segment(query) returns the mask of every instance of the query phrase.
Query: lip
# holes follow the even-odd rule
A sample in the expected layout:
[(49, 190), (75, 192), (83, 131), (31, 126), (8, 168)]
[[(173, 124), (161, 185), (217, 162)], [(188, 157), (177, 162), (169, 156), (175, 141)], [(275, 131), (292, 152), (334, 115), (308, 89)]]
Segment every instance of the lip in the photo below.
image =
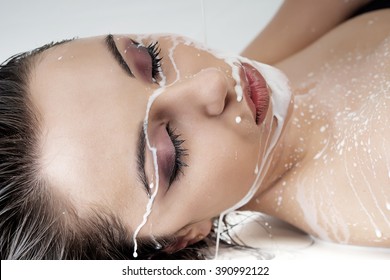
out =
[(267, 84), (263, 76), (251, 65), (246, 63), (241, 63), (241, 69), (240, 74), (244, 96), (244, 100), (245, 99), (249, 107), (252, 112), (254, 119), (257, 125), (261, 125), (264, 121), (269, 107), (270, 95), (268, 89)]

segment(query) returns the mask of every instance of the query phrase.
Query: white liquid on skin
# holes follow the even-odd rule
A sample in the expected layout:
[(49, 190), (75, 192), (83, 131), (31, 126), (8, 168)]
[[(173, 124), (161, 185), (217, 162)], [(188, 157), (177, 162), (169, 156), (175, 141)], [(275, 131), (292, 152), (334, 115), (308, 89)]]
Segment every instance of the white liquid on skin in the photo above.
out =
[[(218, 229), (217, 233), (216, 252), (215, 258), (218, 258), (218, 253), (219, 241), (222, 228), (222, 220), (225, 215), (243, 206), (251, 200), (259, 188), (264, 178), (260, 175), (264, 175), (268, 169), (271, 162), (270, 156), (277, 142), (281, 135), (290, 102), (291, 102), (291, 91), (289, 87), (287, 77), (279, 70), (271, 66), (253, 61), (243, 57), (226, 55), (221, 53), (216, 53), (209, 50), (216, 57), (224, 60), (232, 69), (232, 77), (236, 83), (235, 89), (237, 97), (237, 102), (241, 102), (243, 99), (243, 90), (241, 84), (241, 79), (239, 74), (240, 66), (243, 62), (250, 64), (260, 72), (265, 79), (272, 93), (271, 96), (271, 100), (273, 112), (273, 116), (277, 121), (276, 126), (277, 126), (273, 135), (268, 135), (266, 143), (260, 146), (259, 149), (258, 162), (260, 162), (260, 167), (258, 163), (254, 168), (254, 172), (257, 176), (247, 194), (237, 203), (220, 214)], [(265, 146), (266, 150), (262, 153), (261, 151)]]
[[(148, 218), (151, 213), (154, 200), (158, 193), (159, 187), (158, 159), (157, 158), (157, 148), (152, 146), (149, 139), (148, 133), (148, 129), (149, 115), (152, 105), (159, 95), (163, 93), (166, 87), (166, 78), (160, 68), (161, 81), (159, 83), (160, 88), (154, 91), (152, 95), (149, 97), (144, 120), (143, 127), (146, 142), (148, 150), (152, 153), (154, 172), (155, 183), (152, 182), (150, 185), (151, 190), (155, 185), (155, 190), (147, 203), (145, 213), (144, 213), (142, 222), (138, 226), (135, 231), (133, 235), (134, 248), (133, 257), (136, 258), (138, 257), (137, 249), (138, 249), (137, 237), (142, 228), (144, 227), (147, 222)], [(169, 58), (176, 72), (176, 79), (172, 84), (176, 83), (180, 79), (180, 74), (175, 62), (173, 58), (173, 54), (174, 50), (178, 44), (178, 41), (174, 40), (172, 46), (169, 51)]]
[(147, 222), (148, 218), (151, 213), (152, 208), (154, 200), (157, 195), (159, 187), (159, 177), (158, 168), (157, 153), (157, 149), (151, 146), (148, 135), (147, 131), (148, 123), (148, 118), (151, 107), (155, 99), (164, 91), (164, 87), (161, 87), (153, 93), (150, 97), (148, 101), (145, 119), (144, 120), (143, 129), (145, 134), (145, 138), (147, 146), (147, 148), (151, 151), (153, 159), (154, 172), (155, 184), (153, 183), (150, 184), (151, 187), (155, 185), (155, 189), (146, 206), (146, 210), (143, 216), (143, 220), (136, 229), (133, 235), (134, 248), (133, 257), (137, 258), (138, 254), (137, 253), (137, 249), (138, 245), (137, 240), (137, 236), (142, 228)]
[[(268, 74), (268, 66), (252, 62), (249, 63), (257, 66), (256, 68), (261, 72), (267, 81), (269, 83), (273, 93), (271, 100), (273, 106), (275, 107), (273, 112), (274, 116), (278, 121), (274, 134), (270, 135), (266, 143), (259, 148), (264, 147), (265, 152), (259, 152), (259, 159), (263, 159), (265, 160), (256, 166), (254, 173), (258, 175), (249, 192), (241, 201), (232, 207), (224, 211), (221, 215), (221, 217), (233, 209), (239, 208), (241, 204), (245, 204), (245, 201), (249, 201), (253, 195), (260, 186), (263, 179), (261, 176), (268, 169), (268, 165), (270, 161), (269, 156), (278, 139), (278, 134), (280, 135), (285, 118), (278, 112), (284, 112), (279, 106), (280, 104), (282, 108), (284, 103), (289, 104), (289, 98), (283, 98), (284, 94), (280, 95), (275, 94), (275, 85), (277, 89), (279, 85), (278, 80), (283, 80), (283, 78), (279, 77), (271, 71)], [(360, 203), (365, 214), (370, 217), (368, 218), (370, 223), (373, 224), (373, 229), (374, 233), (377, 238), (382, 238), (386, 235), (383, 232), (372, 220), (369, 212), (367, 212), (363, 203)], [(338, 141), (338, 144), (333, 147), (338, 150), (341, 157), (346, 155), (348, 145), (344, 140)], [(296, 199), (300, 204), (306, 213), (311, 213), (310, 205), (302, 195), (297, 195)], [(345, 228), (340, 228), (340, 232), (338, 237), (333, 233), (338, 238), (342, 241), (350, 239), (348, 232)], [(239, 69), (233, 64), (239, 60), (234, 58), (229, 58), (227, 62), (232, 68), (232, 75), (235, 80), (238, 76), (234, 74), (234, 69)], [(324, 240), (330, 239), (326, 237), (330, 234), (321, 229), (313, 228)], [(327, 157), (326, 150), (325, 150), (315, 156), (317, 160), (328, 160)], [(353, 187), (355, 178), (348, 178), (348, 179), (357, 201), (361, 200)], [(305, 220), (314, 226), (318, 225), (316, 221), (317, 216), (312, 215)], [(390, 210), (390, 202), (386, 201), (385, 203), (384, 210)], [(237, 100), (240, 100), (239, 90), (240, 86), (237, 83)], [(355, 147), (364, 146), (362, 142), (354, 142)], [(383, 215), (385, 220), (388, 221), (386, 217), (387, 213), (380, 212), (379, 214)], [(325, 127), (320, 128), (320, 132), (324, 134)], [(373, 200), (377, 207), (378, 203), (375, 196)], [(248, 62), (246, 59), (240, 58), (241, 61)], [(371, 186), (369, 185), (368, 189), (371, 194)], [(369, 140), (366, 145), (368, 148), (370, 145)], [(367, 150), (367, 154), (371, 154), (371, 150)], [(217, 55), (217, 57), (224, 59), (221, 55)], [(328, 223), (331, 219), (323, 220)], [(273, 86), (271, 84), (273, 79), (275, 82)], [(367, 121), (362, 124), (367, 126)], [(387, 173), (390, 178), (390, 171)], [(333, 213), (333, 215), (335, 217), (339, 217)], [(346, 224), (341, 222), (337, 224)], [(307, 116), (308, 120), (311, 116)], [(345, 166), (346, 170), (349, 166)], [(317, 212), (322, 215), (324, 213)], [(329, 160), (333, 160), (331, 157)], [(337, 230), (336, 228), (331, 230)]]
[[(157, 149), (151, 146), (149, 140), (147, 131), (149, 114), (154, 101), (164, 92), (165, 88), (174, 84), (180, 79), (180, 73), (175, 63), (173, 55), (176, 48), (180, 42), (185, 44), (194, 46), (202, 50), (206, 50), (217, 58), (224, 60), (227, 64), (231, 66), (232, 76), (236, 83), (235, 89), (237, 97), (237, 102), (243, 101), (243, 90), (241, 85), (240, 70), (240, 63), (245, 62), (256, 68), (264, 77), (272, 91), (271, 99), (273, 111), (273, 116), (277, 121), (277, 126), (273, 135), (271, 136), (269, 146), (267, 140), (267, 146), (264, 154), (260, 151), (265, 147), (259, 147), (259, 160), (262, 164), (254, 166), (254, 173), (257, 174), (256, 179), (245, 196), (236, 204), (221, 213), (220, 218), (217, 235), (217, 240), (216, 257), (218, 256), (219, 238), (221, 231), (222, 219), (226, 214), (239, 208), (248, 203), (259, 188), (263, 179), (264, 171), (268, 169), (270, 162), (270, 155), (276, 144), (281, 134), (287, 111), (291, 98), (291, 93), (289, 89), (287, 78), (278, 70), (270, 66), (254, 62), (242, 57), (236, 57), (228, 56), (212, 52), (203, 46), (187, 39), (171, 36), (172, 46), (168, 51), (168, 57), (176, 73), (176, 80), (166, 87), (165, 82), (160, 84), (161, 87), (152, 94), (148, 101), (144, 124), (144, 130), (147, 146), (151, 152), (153, 157), (153, 162), (155, 173), (155, 190), (146, 207), (146, 210), (142, 221), (137, 228), (133, 235), (134, 247), (134, 257), (137, 257), (137, 235), (146, 223), (149, 216), (152, 210), (154, 199), (158, 193), (159, 185), (157, 154)], [(236, 117), (236, 123), (240, 123), (242, 118)]]
[[(255, 194), (261, 185), (263, 179), (265, 178), (260, 175), (264, 175), (269, 167), (271, 161), (270, 157), (271, 153), (275, 147), (277, 142), (281, 135), (290, 102), (291, 102), (291, 92), (288, 85), (288, 80), (282, 72), (270, 66), (254, 62), (244, 58), (241, 58), (242, 61), (252, 65), (262, 74), (272, 91), (271, 99), (273, 111), (273, 115), (277, 120), (277, 126), (275, 132), (271, 137), (271, 141), (263, 156), (259, 152), (259, 162), (261, 159), (261, 166), (255, 165), (254, 170), (255, 174), (257, 174), (256, 179), (245, 196), (237, 203), (230, 208), (221, 213), (218, 226), (216, 252), (215, 258), (218, 258), (219, 238), (220, 236), (223, 217), (227, 214), (243, 206), (249, 202)], [(237, 92), (237, 100), (239, 100), (239, 95)], [(242, 88), (241, 93), (242, 95)]]

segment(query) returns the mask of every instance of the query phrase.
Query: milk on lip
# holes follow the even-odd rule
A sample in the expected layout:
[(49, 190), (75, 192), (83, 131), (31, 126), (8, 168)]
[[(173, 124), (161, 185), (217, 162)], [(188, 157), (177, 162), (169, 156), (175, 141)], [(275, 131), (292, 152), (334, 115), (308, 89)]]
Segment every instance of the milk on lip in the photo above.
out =
[[(175, 63), (174, 55), (176, 48), (180, 43), (191, 46), (210, 53), (217, 58), (222, 60), (231, 67), (231, 74), (236, 83), (235, 87), (236, 99), (237, 102), (242, 102), (243, 98), (243, 89), (241, 84), (240, 71), (241, 63), (245, 62), (251, 65), (259, 71), (263, 76), (272, 92), (271, 98), (272, 106), (272, 115), (278, 121), (273, 123), (276, 127), (272, 136), (268, 134), (265, 151), (263, 145), (259, 145), (258, 163), (253, 167), (253, 171), (256, 177), (247, 194), (235, 204), (221, 213), (218, 227), (217, 238), (216, 259), (218, 256), (219, 238), (221, 231), (222, 219), (226, 214), (239, 208), (249, 202), (261, 185), (265, 172), (269, 167), (272, 152), (275, 147), (277, 142), (281, 135), (291, 98), (291, 93), (288, 85), (288, 81), (284, 74), (275, 68), (270, 66), (252, 61), (243, 57), (228, 55), (209, 50), (204, 46), (186, 38), (169, 35), (169, 39), (172, 43), (168, 50), (168, 57), (164, 58), (169, 60), (176, 74), (176, 79), (171, 83), (167, 85), (164, 75), (158, 87), (149, 98), (145, 114), (144, 123), (143, 127), (145, 135), (147, 149), (151, 152), (153, 160), (154, 171), (153, 186), (153, 192), (146, 206), (142, 220), (134, 232), (133, 236), (134, 248), (133, 256), (137, 258), (137, 236), (146, 223), (152, 211), (154, 199), (157, 195), (159, 188), (159, 180), (157, 156), (157, 149), (150, 144), (148, 133), (148, 127), (149, 113), (155, 100), (168, 88), (180, 80), (180, 72)], [(235, 122), (239, 126), (241, 122), (241, 117), (236, 115)], [(140, 37), (136, 40), (141, 40), (146, 37)], [(153, 36), (147, 37), (153, 40)], [(273, 132), (273, 129), (268, 130)]]
[[(270, 135), (270, 140), (264, 154), (260, 154), (261, 146), (259, 149), (258, 164), (254, 167), (254, 171), (256, 177), (252, 185), (246, 195), (237, 203), (220, 214), (218, 226), (216, 252), (215, 258), (218, 257), (219, 240), (223, 222), (222, 221), (225, 215), (247, 204), (252, 198), (260, 187), (264, 177), (265, 171), (268, 170), (271, 160), (271, 154), (282, 132), (291, 100), (291, 90), (290, 90), (287, 77), (279, 70), (271, 66), (253, 61), (242, 57), (236, 59), (238, 59), (243, 62), (247, 63), (251, 65), (262, 74), (272, 92), (271, 97), (273, 117), (277, 120), (274, 134)], [(232, 67), (239, 67), (234, 63), (227, 63)], [(237, 96), (242, 96), (242, 90), (237, 94)], [(241, 86), (240, 81), (236, 84)], [(242, 100), (242, 98), (237, 98), (237, 100)], [(237, 78), (233, 74), (233, 78)]]

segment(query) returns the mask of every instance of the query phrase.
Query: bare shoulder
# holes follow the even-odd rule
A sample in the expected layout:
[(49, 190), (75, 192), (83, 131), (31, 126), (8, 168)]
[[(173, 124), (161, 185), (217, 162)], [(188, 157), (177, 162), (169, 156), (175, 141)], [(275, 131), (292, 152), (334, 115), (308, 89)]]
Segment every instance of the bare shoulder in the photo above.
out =
[(384, 56), (384, 62), (389, 68), (390, 55), (388, 51), (390, 32), (390, 9), (386, 9), (364, 14), (349, 20), (332, 30), (312, 44), (299, 52), (283, 61), (276, 66), (285, 72), (290, 79), (293, 86), (307, 81), (308, 74), (315, 73), (324, 68), (324, 65), (330, 65), (339, 61), (349, 55), (354, 54), (364, 58), (371, 55), (375, 51), (380, 50)]
[(296, 113), (293, 121), (300, 130), (302, 139), (302, 148), (307, 150), (305, 160), (294, 166), (278, 184), (262, 198), (261, 202), (268, 207), (265, 211), (287, 221), (305, 231), (322, 239), (343, 243), (386, 247), (390, 246), (390, 76), (390, 9), (363, 15), (347, 22), (328, 34), (311, 46), (287, 60), (281, 66), (290, 79), (293, 90), (300, 95), (296, 100)]

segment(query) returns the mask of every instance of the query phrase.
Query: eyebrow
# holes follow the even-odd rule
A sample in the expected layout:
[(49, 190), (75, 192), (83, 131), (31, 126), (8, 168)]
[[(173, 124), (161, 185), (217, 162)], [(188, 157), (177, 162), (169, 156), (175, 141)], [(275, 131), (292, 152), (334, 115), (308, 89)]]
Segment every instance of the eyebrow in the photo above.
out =
[(146, 145), (146, 141), (143, 124), (142, 122), (139, 129), (137, 145), (137, 173), (139, 181), (142, 183), (148, 195), (149, 197), (150, 195), (150, 189), (145, 170), (145, 157)]
[[(145, 170), (145, 161), (146, 143), (146, 139), (143, 126), (143, 122), (141, 122), (138, 135), (137, 146), (137, 173), (138, 179), (142, 184), (148, 196), (150, 196), (150, 189)], [(123, 58), (118, 49), (115, 43), (114, 38), (112, 34), (108, 34), (105, 38), (105, 43), (108, 50), (123, 70), (129, 75), (134, 78), (135, 77), (131, 70)]]
[(123, 58), (118, 49), (115, 43), (114, 38), (112, 34), (110, 34), (105, 37), (105, 44), (108, 50), (109, 51), (120, 66), (127, 74), (134, 78), (135, 77), (128, 65)]

